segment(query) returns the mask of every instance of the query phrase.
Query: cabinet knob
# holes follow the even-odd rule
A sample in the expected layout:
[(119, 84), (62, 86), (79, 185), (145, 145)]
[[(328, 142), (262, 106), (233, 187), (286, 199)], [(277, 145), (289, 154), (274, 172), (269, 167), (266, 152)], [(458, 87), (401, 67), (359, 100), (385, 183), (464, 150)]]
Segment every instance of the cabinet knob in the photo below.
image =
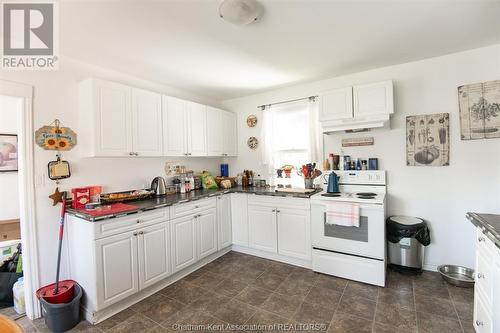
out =
[(482, 273), (478, 273), (477, 275), (478, 279), (485, 278), (485, 275)]
[(272, 212), (276, 212), (276, 209), (272, 209)]
[(133, 156), (135, 154), (133, 152), (129, 152), (129, 156)]
[(134, 153), (135, 156), (139, 156), (139, 153), (137, 152)]
[(478, 320), (476, 320), (475, 324), (476, 322), (476, 326), (483, 326), (484, 324), (482, 321)]
[(139, 235), (143, 235), (144, 233), (145, 232), (141, 231), (140, 230)]
[(139, 233), (135, 232), (134, 231), (133, 236), (137, 236), (138, 234)]
[(484, 242), (485, 240), (485, 238), (483, 237), (479, 237), (478, 240), (480, 242)]
[(277, 213), (280, 213), (280, 210), (276, 210)]
[(141, 219), (137, 219), (136, 222), (138, 224), (142, 223), (143, 221)]

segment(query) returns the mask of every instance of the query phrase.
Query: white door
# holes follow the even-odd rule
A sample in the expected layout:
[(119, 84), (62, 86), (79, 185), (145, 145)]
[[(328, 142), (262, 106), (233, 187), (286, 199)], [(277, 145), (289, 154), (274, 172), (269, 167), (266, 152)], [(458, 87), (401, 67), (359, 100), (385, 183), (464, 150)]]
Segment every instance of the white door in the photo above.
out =
[(222, 156), (224, 151), (223, 150), (223, 138), (225, 129), (222, 120), (223, 120), (222, 115), (224, 111), (211, 107), (207, 107), (207, 152), (208, 156)]
[(188, 152), (187, 143), (187, 107), (186, 109), (187, 102), (183, 100), (163, 95), (162, 100), (163, 143), (163, 156), (186, 156)]
[(132, 126), (133, 152), (141, 156), (163, 156), (162, 145), (162, 98), (160, 94), (149, 91), (134, 88), (132, 91)]
[(138, 249), (137, 244), (137, 232), (133, 231), (101, 239), (95, 241), (96, 264), (97, 270), (97, 303), (96, 310), (100, 310), (125, 298), (136, 293), (139, 289), (137, 270), (137, 253)]
[(377, 115), (387, 115), (393, 113), (393, 85), (391, 80), (369, 84), (353, 86), (354, 116), (356, 118)]
[(311, 260), (310, 212), (308, 210), (290, 209), (277, 207), (278, 251), (279, 254), (306, 260)]
[(171, 274), (170, 259), (170, 226), (168, 222), (164, 222), (147, 228), (141, 229), (139, 232), (138, 244), (139, 254), (139, 287), (141, 290), (167, 277)]
[(269, 207), (252, 205), (248, 207), (249, 247), (260, 250), (277, 253), (277, 239), (276, 216), (276, 209)]
[(196, 219), (197, 227), (198, 259), (201, 259), (217, 251), (217, 218), (216, 209), (214, 208), (203, 212), (197, 215)]
[(231, 202), (230, 195), (221, 195), (217, 197), (217, 210), (218, 232), (218, 248), (219, 250), (229, 246), (232, 244), (231, 218)]
[(121, 84), (100, 80), (94, 80), (94, 95), (95, 129), (94, 138), (96, 141), (95, 156), (129, 156), (132, 151), (131, 120), (131, 88)]
[(222, 120), (223, 128), (223, 150), (224, 156), (237, 156), (238, 152), (237, 125), (236, 114), (231, 112), (221, 111)]
[(322, 121), (340, 120), (353, 118), (352, 89), (352, 87), (346, 88), (339, 89), (328, 91), (323, 93), (319, 95), (320, 100), (319, 109), (319, 120)]
[(233, 244), (244, 246), (248, 247), (249, 243), (248, 232), (248, 214), (247, 216), (248, 208), (248, 198), (247, 194), (239, 193), (230, 193), (231, 201), (231, 212), (232, 234), (232, 240)]
[(187, 138), (188, 144), (188, 156), (207, 156), (207, 134), (206, 130), (207, 122), (207, 111), (206, 107), (207, 106), (192, 102), (188, 102), (187, 106), (188, 112), (188, 134)]
[(187, 217), (179, 218), (171, 221), (171, 233), (172, 255), (172, 270), (174, 273), (183, 269), (184, 268), (189, 266), (197, 261), (196, 246), (196, 234), (195, 219), (192, 215)]

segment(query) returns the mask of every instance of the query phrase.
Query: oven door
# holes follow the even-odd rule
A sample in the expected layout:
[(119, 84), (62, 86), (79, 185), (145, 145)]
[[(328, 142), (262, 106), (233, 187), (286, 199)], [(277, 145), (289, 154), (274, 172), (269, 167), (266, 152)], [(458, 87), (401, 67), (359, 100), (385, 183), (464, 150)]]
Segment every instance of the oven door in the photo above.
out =
[(378, 259), (385, 259), (385, 211), (383, 205), (373, 204), (360, 204), (360, 227), (351, 227), (326, 224), (326, 205), (320, 201), (311, 204), (312, 245), (315, 248)]

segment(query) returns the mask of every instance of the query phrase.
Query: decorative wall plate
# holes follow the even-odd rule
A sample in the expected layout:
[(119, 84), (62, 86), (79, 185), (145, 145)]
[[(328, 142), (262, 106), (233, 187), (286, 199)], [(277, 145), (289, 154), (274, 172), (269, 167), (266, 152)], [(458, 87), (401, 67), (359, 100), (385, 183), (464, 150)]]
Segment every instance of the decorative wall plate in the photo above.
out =
[(247, 140), (247, 144), (250, 149), (255, 150), (258, 146), (258, 139), (252, 136), (253, 137), (251, 137)]
[(252, 114), (247, 117), (247, 123), (248, 127), (254, 127), (256, 126), (258, 121), (257, 116), (256, 116)]

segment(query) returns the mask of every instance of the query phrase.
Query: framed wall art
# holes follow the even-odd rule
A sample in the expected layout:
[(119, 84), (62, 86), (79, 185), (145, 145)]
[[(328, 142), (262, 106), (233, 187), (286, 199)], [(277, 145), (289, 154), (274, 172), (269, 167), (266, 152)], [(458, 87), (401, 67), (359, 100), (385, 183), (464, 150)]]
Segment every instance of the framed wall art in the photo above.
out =
[(461, 135), (461, 140), (500, 138), (500, 80), (481, 83), (465, 85), (458, 87), (458, 94), (460, 115)]
[(18, 139), (17, 135), (13, 134), (0, 134), (0, 172), (7, 172), (18, 171)]
[(411, 116), (406, 117), (406, 140), (407, 166), (449, 166), (449, 113), (440, 113), (434, 114)]

